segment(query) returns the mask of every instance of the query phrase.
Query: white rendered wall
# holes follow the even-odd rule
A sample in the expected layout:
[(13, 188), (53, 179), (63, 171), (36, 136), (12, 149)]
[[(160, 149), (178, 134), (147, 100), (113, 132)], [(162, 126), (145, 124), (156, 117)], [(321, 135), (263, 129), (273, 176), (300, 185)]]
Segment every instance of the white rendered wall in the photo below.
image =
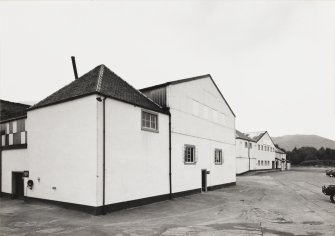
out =
[(8, 193), (11, 194), (13, 193), (12, 188), (12, 172), (22, 172), (27, 169), (27, 164), (28, 154), (27, 149), (14, 149), (10, 150), (3, 150), (2, 153), (2, 192)]
[[(211, 172), (207, 177), (207, 185), (210, 186), (231, 183), (236, 181), (235, 162), (235, 118), (222, 98), (215, 86), (209, 78), (205, 78), (187, 82), (168, 86), (167, 90), (168, 102), (172, 116), (172, 168), (173, 192), (179, 192), (188, 190), (201, 188), (201, 169), (206, 169)], [(183, 152), (185, 144), (196, 145), (197, 164), (193, 165), (184, 164), (184, 154)], [(216, 148), (222, 149), (223, 153), (224, 161), (223, 165), (214, 165), (214, 152)]]
[[(141, 129), (141, 116), (142, 108), (107, 98), (106, 103), (106, 200), (105, 204), (110, 204), (133, 200), (167, 194), (169, 193), (169, 134), (168, 115), (158, 113), (159, 127), (159, 132), (155, 132), (145, 131)], [(98, 107), (99, 121), (99, 133), (98, 137), (99, 143), (99, 150), (102, 150), (102, 103)], [(99, 151), (99, 177), (102, 173), (102, 152)], [(99, 205), (102, 205), (102, 197), (99, 193), (98, 198)], [(99, 184), (99, 189), (103, 186)], [(97, 193), (103, 192), (99, 190)]]
[(27, 122), (29, 159), (27, 168), (30, 172), (30, 177), (34, 182), (34, 189), (28, 191), (28, 196), (32, 197), (93, 206), (97, 206), (96, 192), (97, 182), (99, 182), (97, 174), (97, 106), (96, 95), (90, 96), (34, 110), (28, 112), (28, 117)]
[[(256, 168), (256, 163), (257, 145), (256, 143), (240, 139), (236, 139), (236, 173), (239, 174), (249, 171), (249, 155), (250, 157), (250, 170), (255, 170)], [(247, 143), (247, 147), (246, 148), (245, 143)], [(251, 147), (248, 146), (251, 144)]]
[[(275, 151), (266, 151), (264, 149), (262, 150), (258, 150), (258, 145), (265, 145), (270, 147), (274, 149), (275, 150), (275, 147), (268, 133), (265, 133), (261, 139), (257, 142), (257, 146), (256, 157), (257, 158), (256, 169), (261, 169), (259, 170), (266, 169), (272, 169), (272, 161), (275, 161), (276, 154)], [(263, 161), (264, 164), (265, 161), (269, 161), (271, 163), (268, 165), (263, 164), (263, 165), (264, 166), (258, 165), (258, 160)]]

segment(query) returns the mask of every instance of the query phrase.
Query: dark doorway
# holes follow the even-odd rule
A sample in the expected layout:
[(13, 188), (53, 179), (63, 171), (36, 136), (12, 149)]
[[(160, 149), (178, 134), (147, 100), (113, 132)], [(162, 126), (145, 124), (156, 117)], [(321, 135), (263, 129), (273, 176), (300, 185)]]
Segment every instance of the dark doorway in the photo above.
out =
[(202, 179), (202, 192), (207, 192), (207, 171), (208, 170), (204, 169), (201, 171)]
[(24, 187), (23, 172), (13, 172), (12, 175), (12, 180), (13, 198), (18, 199), (24, 199)]
[(272, 161), (272, 169), (275, 169), (275, 163), (276, 162)]

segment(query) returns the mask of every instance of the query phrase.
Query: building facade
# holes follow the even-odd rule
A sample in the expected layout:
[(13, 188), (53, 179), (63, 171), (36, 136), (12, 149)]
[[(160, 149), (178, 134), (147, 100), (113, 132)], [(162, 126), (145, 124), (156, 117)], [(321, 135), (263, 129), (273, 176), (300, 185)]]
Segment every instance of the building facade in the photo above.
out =
[(235, 163), (234, 159), (235, 155), (235, 115), (224, 98), (210, 75), (204, 75), (183, 80), (170, 82), (163, 84), (147, 88), (141, 90), (144, 94), (163, 107), (167, 107), (170, 111), (171, 117), (172, 153), (172, 167), (173, 173), (172, 178), (173, 190), (177, 192), (186, 190), (191, 191), (207, 191), (207, 189), (213, 189), (236, 183)]
[(286, 161), (286, 156), (285, 152), (281, 150), (276, 147), (267, 131), (261, 132), (257, 132), (243, 133), (239, 131), (236, 131), (236, 173), (241, 174), (250, 171), (260, 170), (279, 169), (285, 170), (288, 168), (284, 168)]
[[(29, 106), (29, 105), (0, 100), (1, 116), (0, 126), (1, 136), (0, 159), (0, 165), (1, 169), (0, 178), (0, 192), (12, 193), (14, 197), (22, 198), (24, 189), (23, 186), (22, 171), (26, 164), (28, 152), (27, 151), (27, 137), (26, 120), (27, 122), (26, 110)], [(10, 171), (1, 171), (3, 170), (12, 170)]]
[[(236, 183), (235, 164), (235, 116), (210, 76), (208, 75), (186, 80), (170, 82), (159, 88), (164, 92), (157, 92), (157, 86), (138, 91), (110, 70), (105, 65), (100, 65), (31, 107), (23, 109), (25, 113), (24, 117), (14, 118), (15, 125), (2, 119), (1, 180), (1, 193), (15, 198), (24, 197), (31, 200), (43, 200), (97, 214), (208, 190), (230, 185)], [(159, 98), (150, 95), (148, 91), (159, 94)], [(20, 145), (21, 149), (15, 149), (13, 145)]]

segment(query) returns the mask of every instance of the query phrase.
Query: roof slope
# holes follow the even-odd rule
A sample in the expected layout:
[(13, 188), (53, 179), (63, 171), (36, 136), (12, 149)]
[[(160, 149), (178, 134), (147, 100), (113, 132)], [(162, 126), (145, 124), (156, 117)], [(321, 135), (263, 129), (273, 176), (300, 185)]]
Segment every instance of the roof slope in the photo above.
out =
[(4, 100), (0, 100), (0, 121), (8, 120), (20, 117), (22, 117), (26, 116), (27, 112), (27, 108), (31, 107), (30, 106), (30, 105), (18, 103), (16, 103)]
[(287, 154), (281, 149), (276, 147), (275, 150), (275, 152), (283, 154)]
[(258, 142), (263, 136), (267, 131), (262, 131), (258, 132), (248, 132), (244, 134), (246, 135), (250, 138), (254, 140), (256, 142)]
[(224, 101), (225, 102), (235, 118), (236, 116), (232, 109), (226, 100), (216, 84), (210, 74), (205, 74), (207, 75), (203, 75), (189, 78), (177, 80), (171, 81), (164, 83), (148, 87), (140, 89), (140, 91), (144, 91), (143, 92), (160, 88), (166, 87), (170, 85), (173, 85), (188, 82), (200, 79), (206, 78), (210, 78), (212, 82), (218, 91)]
[(256, 141), (250, 138), (245, 134), (237, 130), (236, 131), (236, 137), (237, 139), (241, 139), (254, 142)]
[(31, 107), (29, 110), (35, 109), (71, 100), (92, 94), (98, 94), (128, 103), (151, 110), (160, 112), (164, 112), (162, 108), (147, 97), (139, 91), (134, 88), (104, 65), (99, 65), (92, 70), (72, 82)]

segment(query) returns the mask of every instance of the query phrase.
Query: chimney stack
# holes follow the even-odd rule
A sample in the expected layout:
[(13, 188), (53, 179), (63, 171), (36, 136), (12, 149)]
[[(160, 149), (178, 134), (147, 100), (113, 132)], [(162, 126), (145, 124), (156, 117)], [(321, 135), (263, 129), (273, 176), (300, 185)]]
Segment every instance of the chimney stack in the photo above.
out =
[(75, 77), (75, 79), (78, 79), (78, 77), (76, 65), (75, 57), (73, 56), (71, 56), (72, 63)]

